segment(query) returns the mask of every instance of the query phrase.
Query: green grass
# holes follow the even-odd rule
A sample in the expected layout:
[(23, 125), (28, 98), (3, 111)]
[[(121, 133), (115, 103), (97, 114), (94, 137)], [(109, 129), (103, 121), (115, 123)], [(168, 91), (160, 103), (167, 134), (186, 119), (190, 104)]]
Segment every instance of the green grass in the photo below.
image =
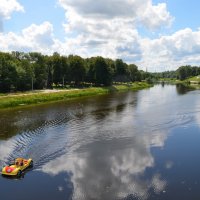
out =
[(108, 87), (95, 87), (83, 89), (71, 90), (65, 90), (52, 93), (52, 92), (47, 93), (41, 92), (42, 91), (32, 93), (28, 92), (22, 93), (18, 93), (7, 95), (0, 95), (0, 109), (14, 108), (15, 107), (29, 105), (41, 104), (42, 103), (60, 101), (64, 100), (64, 101), (88, 96), (92, 96), (105, 94), (113, 92), (117, 92), (131, 90), (138, 90), (150, 87), (152, 85), (150, 85), (145, 82), (139, 82), (137, 83), (116, 85)]
[(163, 82), (171, 84), (177, 84), (181, 82), (182, 81), (172, 78), (161, 78), (160, 77), (159, 82)]
[(193, 90), (200, 89), (200, 78), (197, 76), (193, 76), (195, 77), (191, 77), (181, 81), (182, 80), (177, 81), (176, 84), (181, 84), (185, 86), (188, 90)]
[(193, 81), (197, 83), (198, 85), (200, 82), (200, 77), (198, 76), (193, 76), (195, 77), (191, 77), (185, 80), (191, 82)]
[(200, 77), (198, 76), (193, 76), (195, 77), (191, 77), (184, 80), (183, 81), (175, 79), (165, 78), (159, 80), (162, 81), (174, 83), (188, 83), (193, 82), (200, 83)]

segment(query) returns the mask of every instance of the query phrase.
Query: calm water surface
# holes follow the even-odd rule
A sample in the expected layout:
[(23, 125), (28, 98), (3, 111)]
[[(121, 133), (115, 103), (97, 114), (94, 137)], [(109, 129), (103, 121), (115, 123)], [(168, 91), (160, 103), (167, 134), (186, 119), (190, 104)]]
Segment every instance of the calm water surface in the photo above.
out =
[(200, 200), (200, 106), (199, 102), (200, 96), (200, 91), (186, 91), (181, 86), (157, 85), (150, 89), (134, 92), (121, 93), (89, 98), (69, 103), (59, 103), (40, 106), (33, 108), (20, 109), (13, 111), (0, 112), (0, 167), (17, 157), (31, 157), (34, 161), (34, 168), (24, 174), (21, 179), (11, 179), (0, 177), (0, 200), (23, 200), (27, 199), (32, 200), (66, 200), (70, 199), (79, 200), (101, 199), (106, 200), (177, 200)]

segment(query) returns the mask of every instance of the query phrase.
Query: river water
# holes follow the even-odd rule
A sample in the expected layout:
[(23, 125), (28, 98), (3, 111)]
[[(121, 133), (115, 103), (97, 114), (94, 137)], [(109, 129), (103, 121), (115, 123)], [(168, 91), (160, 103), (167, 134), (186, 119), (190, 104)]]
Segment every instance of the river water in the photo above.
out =
[(33, 158), (34, 167), (26, 172), (20, 179), (13, 179), (0, 177), (0, 200), (23, 200), (27, 199), (32, 200), (66, 200), (70, 199), (79, 200), (101, 199), (106, 200), (169, 200), (187, 199), (200, 200), (200, 106), (199, 102), (200, 96), (200, 90), (188, 91), (181, 86), (163, 85), (157, 85), (152, 88), (135, 92), (118, 93), (82, 99), (77, 101), (56, 103), (29, 108), (22, 108), (12, 111), (0, 111), (0, 168), (17, 157)]

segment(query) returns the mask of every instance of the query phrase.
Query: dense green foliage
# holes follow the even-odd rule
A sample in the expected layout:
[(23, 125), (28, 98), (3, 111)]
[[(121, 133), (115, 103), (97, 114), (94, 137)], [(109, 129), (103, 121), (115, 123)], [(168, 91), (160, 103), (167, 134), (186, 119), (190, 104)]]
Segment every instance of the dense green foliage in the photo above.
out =
[(95, 57), (84, 59), (79, 56), (74, 55), (62, 56), (56, 53), (50, 56), (35, 52), (28, 53), (18, 52), (6, 53), (0, 52), (0, 93), (15, 91), (26, 91), (36, 89), (41, 89), (57, 87), (69, 87), (86, 85), (103, 86), (110, 86), (114, 82), (132, 82), (144, 80), (150, 83), (155, 80), (162, 79), (178, 79), (182, 81), (191, 77), (200, 75), (200, 67), (193, 67), (189, 65), (180, 67), (175, 71), (168, 71), (156, 73), (145, 72), (141, 70), (134, 64), (127, 64), (120, 59), (114, 60), (107, 58), (99, 57)]
[(158, 73), (154, 73), (152, 74), (154, 78), (158, 79), (160, 78), (177, 79), (182, 81), (191, 77), (200, 75), (200, 67), (187, 65), (186, 66), (182, 66), (180, 67), (175, 71), (167, 71)]
[(199, 75), (200, 73), (200, 67), (196, 67), (195, 65), (195, 67), (187, 66), (183, 66), (179, 67), (177, 71), (178, 79), (183, 80), (184, 80), (190, 77)]
[(113, 82), (129, 82), (140, 81), (149, 77), (148, 73), (138, 70), (137, 66), (133, 64), (128, 65), (119, 59), (115, 60), (115, 61), (107, 58), (99, 57), (95, 57), (84, 59), (79, 56), (72, 55), (66, 56), (62, 56), (55, 52), (52, 56), (43, 55), (40, 53), (34, 52), (28, 53), (18, 52), (6, 53), (0, 52), (0, 92), (21, 91), (26, 91), (30, 90), (35, 89), (53, 88), (53, 86), (63, 87), (67, 85), (74, 86), (81, 86), (83, 83), (87, 83), (98, 86), (107, 86), (112, 85)]

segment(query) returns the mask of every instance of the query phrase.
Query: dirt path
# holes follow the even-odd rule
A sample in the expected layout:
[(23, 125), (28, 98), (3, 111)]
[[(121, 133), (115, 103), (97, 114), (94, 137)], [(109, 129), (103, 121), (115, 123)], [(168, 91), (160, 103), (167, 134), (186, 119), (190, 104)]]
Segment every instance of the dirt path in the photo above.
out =
[(72, 89), (60, 90), (56, 89), (50, 90), (51, 89), (46, 89), (44, 90), (38, 90), (34, 92), (33, 90), (33, 92), (17, 93), (12, 93), (0, 96), (0, 100), (1, 98), (14, 97), (27, 96), (37, 94), (35, 95), (44, 93), (46, 94), (61, 92), (65, 92), (79, 90), (81, 89)]

